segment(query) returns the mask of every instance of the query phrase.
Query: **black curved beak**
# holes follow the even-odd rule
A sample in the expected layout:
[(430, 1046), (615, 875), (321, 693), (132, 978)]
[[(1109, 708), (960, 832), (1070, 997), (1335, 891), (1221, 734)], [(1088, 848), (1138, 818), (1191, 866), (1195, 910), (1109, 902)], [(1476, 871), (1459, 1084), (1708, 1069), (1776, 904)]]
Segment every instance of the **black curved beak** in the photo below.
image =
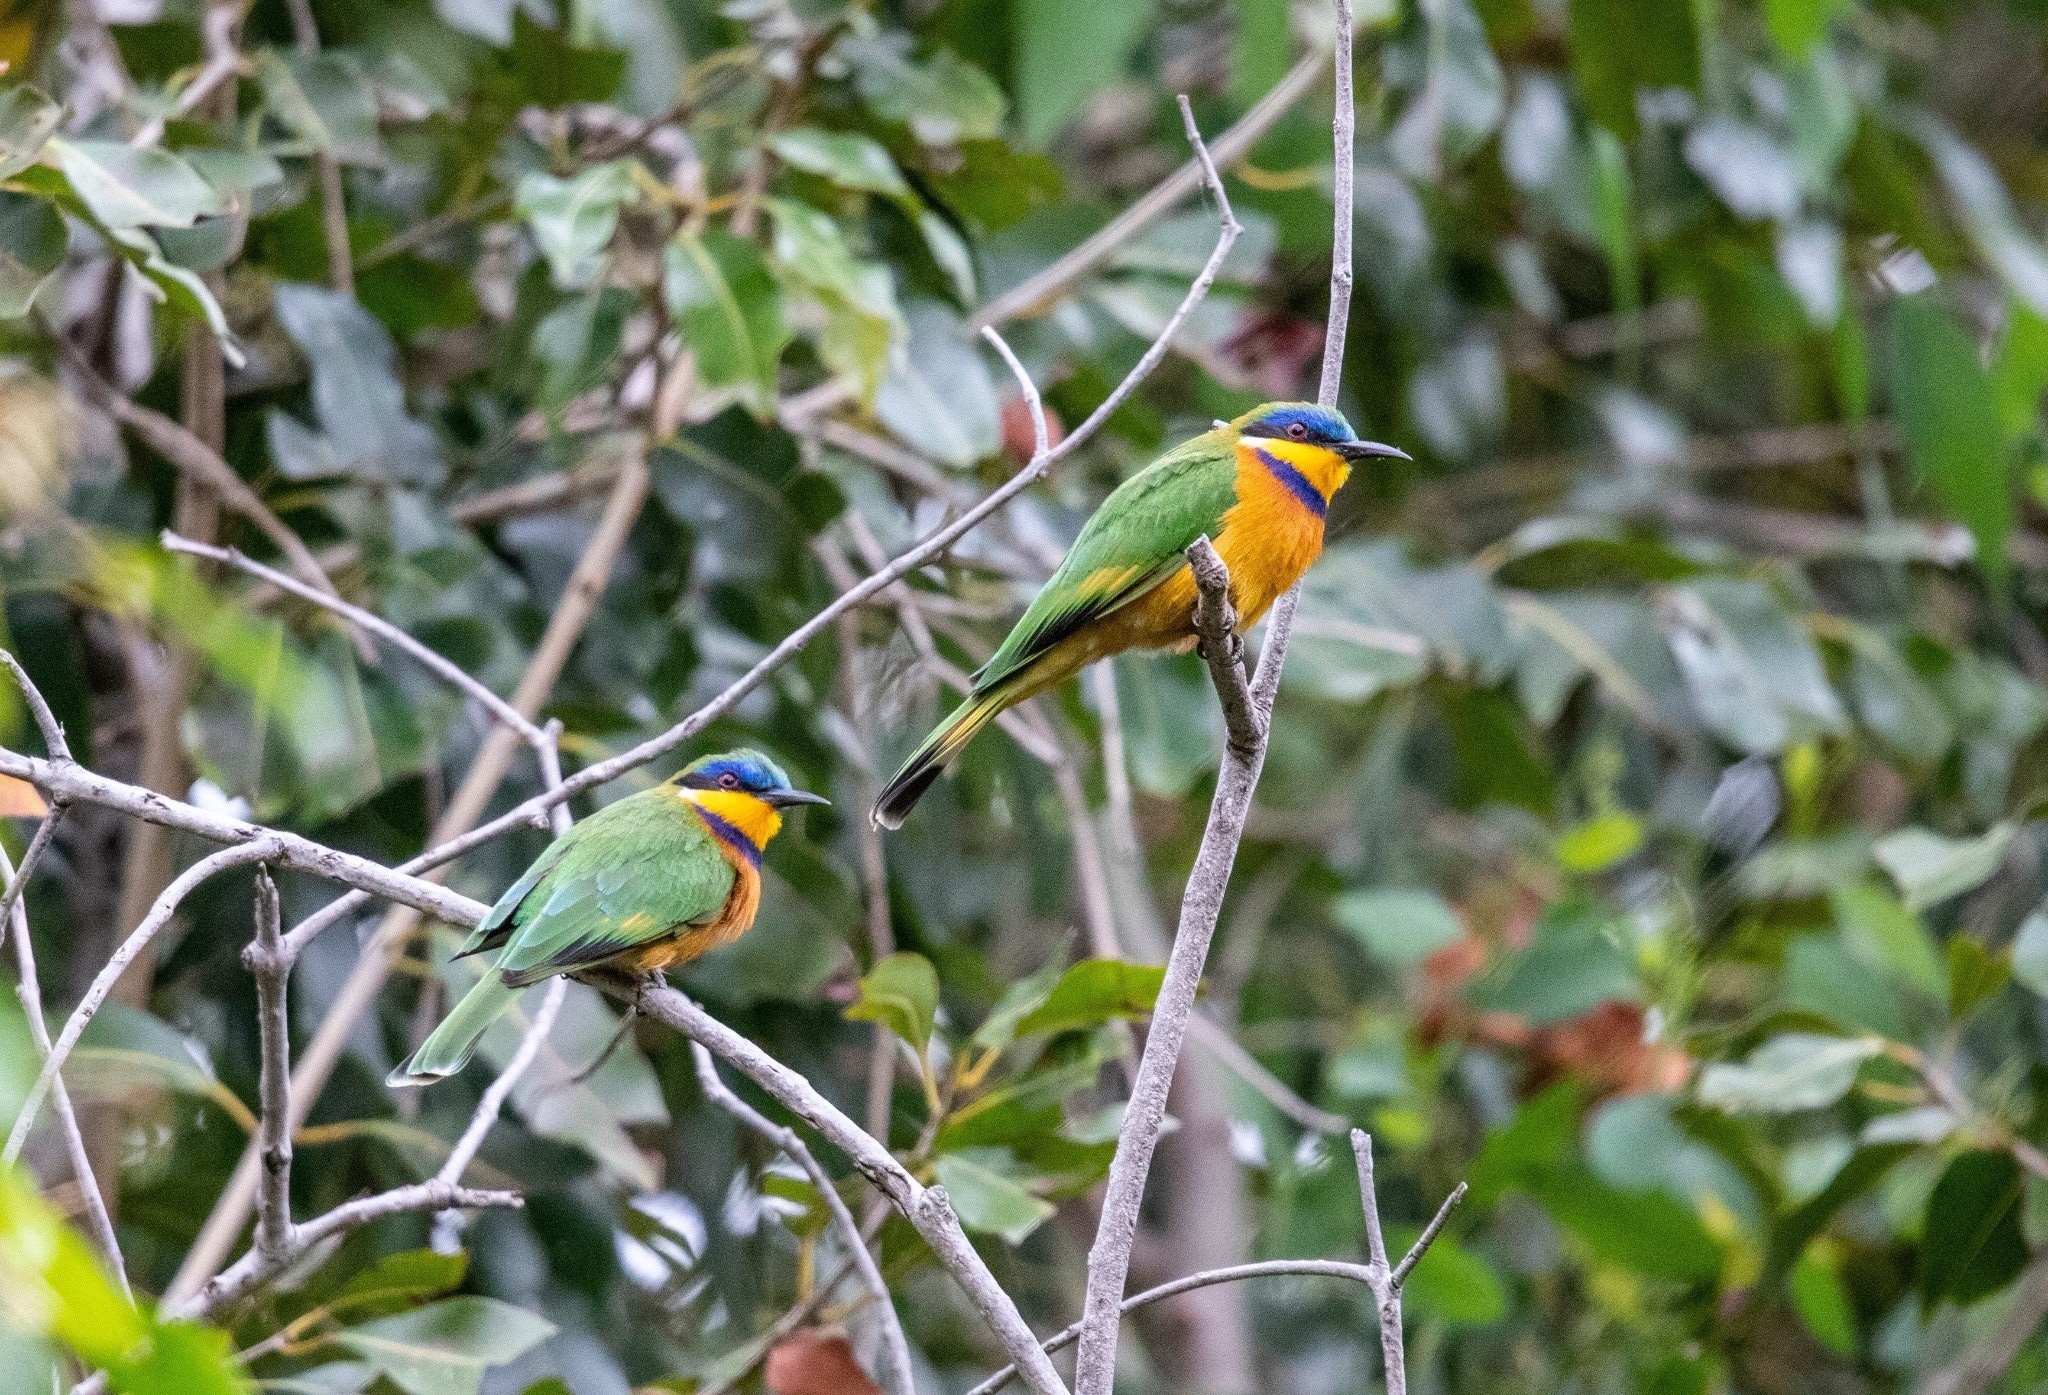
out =
[(802, 790), (788, 789), (767, 792), (760, 796), (764, 801), (773, 807), (780, 808), (801, 805), (829, 806), (831, 801), (820, 795)]
[(1369, 441), (1352, 441), (1337, 444), (1332, 448), (1343, 458), (1353, 461), (1377, 458), (1389, 458), (1407, 461), (1413, 459), (1407, 453), (1393, 446)]

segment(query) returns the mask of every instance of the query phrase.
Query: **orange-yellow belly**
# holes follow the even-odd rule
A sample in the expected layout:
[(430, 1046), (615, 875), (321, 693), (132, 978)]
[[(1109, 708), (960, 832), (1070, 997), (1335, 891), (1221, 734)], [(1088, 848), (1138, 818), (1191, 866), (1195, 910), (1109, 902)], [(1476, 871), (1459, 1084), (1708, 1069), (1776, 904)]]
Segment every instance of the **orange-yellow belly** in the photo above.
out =
[(679, 927), (673, 936), (626, 953), (620, 958), (631, 970), (642, 973), (680, 966), (707, 952), (736, 940), (750, 928), (758, 912), (760, 897), (760, 875), (754, 867), (742, 859), (736, 861), (734, 883), (718, 916), (704, 925)]
[[(1297, 583), (1322, 551), (1324, 521), (1263, 472), (1239, 474), (1239, 502), (1226, 512), (1213, 543), (1230, 573), (1230, 595), (1240, 634), (1258, 622), (1282, 593)], [(1195, 584), (1185, 567), (1150, 592), (1055, 646), (1032, 668), (1013, 701), (1020, 701), (1055, 685), (1096, 661), (1133, 648), (1191, 648), (1197, 637), (1194, 626)]]

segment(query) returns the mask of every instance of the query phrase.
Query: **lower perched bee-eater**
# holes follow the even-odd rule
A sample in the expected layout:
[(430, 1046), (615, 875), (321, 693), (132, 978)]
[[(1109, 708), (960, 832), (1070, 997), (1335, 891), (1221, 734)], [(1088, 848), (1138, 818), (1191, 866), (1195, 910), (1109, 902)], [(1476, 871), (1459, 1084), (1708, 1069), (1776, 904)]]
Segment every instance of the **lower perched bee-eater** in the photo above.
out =
[(525, 988), (551, 976), (606, 965), (644, 974), (683, 964), (742, 935), (755, 919), (760, 897), (759, 858), (781, 826), (784, 807), (829, 801), (797, 788), (772, 760), (756, 751), (744, 749), (697, 760), (659, 785), (610, 804), (557, 838), (495, 904), (455, 957), (500, 950), (493, 965), (389, 1082), (413, 1086), (453, 1075), (467, 1063), (481, 1037)]
[(1170, 451), (1114, 490), (1086, 523), (1067, 555), (987, 664), (976, 673), (970, 695), (931, 734), (883, 791), (871, 815), (877, 825), (894, 829), (974, 735), (997, 715), (1099, 660), (1133, 647), (1186, 649), (1194, 643), (1196, 589), (1184, 553), (1199, 537), (1208, 536), (1230, 572), (1230, 597), (1241, 635), (1299, 580), (1322, 550), (1328, 504), (1358, 459), (1410, 457), (1393, 447), (1359, 439), (1341, 414), (1306, 402), (1263, 405)]

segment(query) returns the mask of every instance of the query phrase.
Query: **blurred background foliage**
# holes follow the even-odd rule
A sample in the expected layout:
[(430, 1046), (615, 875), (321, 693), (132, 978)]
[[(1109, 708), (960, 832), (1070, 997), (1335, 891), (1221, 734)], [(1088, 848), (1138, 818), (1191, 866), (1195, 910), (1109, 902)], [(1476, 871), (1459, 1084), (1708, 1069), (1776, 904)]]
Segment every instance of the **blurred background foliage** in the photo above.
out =
[[(1271, 753), (1201, 1009), (1283, 1087), (1189, 1056), (1137, 1266), (1144, 1282), (1239, 1258), (1355, 1254), (1360, 1214), (1351, 1167), (1284, 1092), (1375, 1133), (1389, 1218), (1413, 1229), (1459, 1179), (1474, 1190), (1409, 1290), (1411, 1381), (1425, 1392), (2026, 1392), (2048, 1384), (2048, 1159), (2042, 1156), (2048, 891), (2048, 449), (2048, 55), (2040, 0), (1362, 0), (1356, 301), (1343, 407), (1417, 459), (1348, 486), (1305, 601)], [(864, 842), (867, 795), (940, 709), (942, 672), (977, 665), (1095, 502), (1160, 448), (1257, 401), (1311, 390), (1330, 252), (1328, 16), (1313, 0), (931, 0), (871, 6), (760, 0), (318, 0), (315, 46), (274, 0), (207, 15), (193, 0), (40, 0), (0, 26), (0, 585), (5, 631), (92, 765), (394, 862), (416, 853), (476, 754), (488, 720), (396, 655), (372, 662), (328, 616), (162, 552), (165, 525), (276, 551), (109, 416), (93, 378), (205, 436), (343, 588), (505, 693), (517, 684), (673, 355), (684, 428), (651, 454), (652, 497), (547, 707), (580, 765), (678, 721), (838, 591), (1023, 463), (1030, 426), (1007, 373), (970, 333), (992, 307), (1061, 420), (1081, 419), (1134, 362), (1208, 252), (1214, 218), (1189, 199), (1070, 278), (1032, 279), (1184, 161), (1172, 95), (1185, 90), (1211, 139), (1252, 112), (1259, 135), (1224, 171), (1246, 234), (1165, 366), (1082, 453), (885, 606), (825, 636), (699, 743), (763, 745), (836, 800), (776, 843), (760, 927), (688, 971), (686, 986), (857, 1112), (874, 1051), (894, 1068), (891, 1142), (948, 1190), (1041, 1331), (1071, 1319), (1130, 1049), (1207, 805), (1221, 723), (1196, 661), (1142, 656), (1042, 703), (1024, 737), (986, 736), (899, 836)], [(809, 1184), (700, 1098), (683, 1043), (651, 1028), (580, 1085), (614, 1018), (583, 989), (478, 1168), (530, 1202), (461, 1230), (404, 1217), (368, 1230), (237, 1321), (256, 1374), (295, 1391), (618, 1393), (748, 1380), (769, 1324), (842, 1270)], [(200, 893), (130, 1007), (101, 1017), (78, 1058), (136, 1287), (162, 1292), (247, 1139), (256, 1068), (245, 878)], [(1217, 1290), (1134, 1325), (1129, 1389), (1323, 1395), (1377, 1380), (1369, 1299), (1308, 1279)], [(440, 1008), (432, 934), (357, 1029), (298, 1146), (301, 1213), (433, 1170), (488, 1075), (396, 1100), (379, 1083)], [(132, 828), (79, 810), (27, 894), (51, 1008), (66, 1007), (104, 961), (141, 876)], [(882, 1249), (929, 1390), (962, 1389), (995, 1362), (981, 1329), (903, 1228)], [(323, 1019), (358, 950), (348, 927), (316, 941), (293, 983), (301, 1033)], [(542, 842), (527, 832), (464, 858), (454, 884), (490, 900)], [(215, 97), (180, 105), (227, 21), (244, 59)], [(843, 1288), (820, 1309), (866, 1352), (873, 1328)], [(322, 171), (339, 178), (348, 255), (329, 244)], [(228, 361), (217, 421), (203, 412), (213, 331)], [(0, 1227), (48, 1224), (11, 1182)], [(67, 1334), (0, 1301), (23, 1342)], [(332, 894), (303, 878), (283, 887), (300, 917)], [(0, 731), (35, 746), (9, 689)], [(516, 763), (501, 804), (537, 787)]]

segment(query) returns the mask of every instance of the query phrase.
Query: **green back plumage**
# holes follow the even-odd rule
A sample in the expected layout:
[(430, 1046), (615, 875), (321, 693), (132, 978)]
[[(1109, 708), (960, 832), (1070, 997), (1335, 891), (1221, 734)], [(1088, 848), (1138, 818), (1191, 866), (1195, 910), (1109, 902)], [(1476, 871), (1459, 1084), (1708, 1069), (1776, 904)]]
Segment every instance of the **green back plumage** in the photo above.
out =
[(573, 827), (493, 909), (489, 921), (498, 921), (505, 934), (479, 934), (504, 945), (495, 967), (515, 987), (665, 939), (678, 927), (708, 922), (721, 913), (736, 874), (698, 814), (671, 789), (661, 787), (622, 799)]
[(1159, 458), (1113, 491), (1086, 524), (1065, 558), (989, 662), (975, 676), (976, 692), (988, 692), (1020, 674), (1049, 649), (1088, 624), (1145, 595), (1186, 565), (1184, 552), (1200, 535), (1216, 536), (1224, 514), (1236, 501), (1236, 428), (1224, 426), (1194, 438)]
[(676, 928), (713, 921), (723, 909), (737, 875), (702, 819), (672, 788), (657, 788), (622, 799), (577, 824), (555, 841), (505, 893), (461, 948), (457, 957), (502, 949), (497, 959), (407, 1063), (391, 1073), (391, 1085), (416, 1085), (456, 1073), (467, 1063), (482, 1035), (528, 985), (667, 938)]

